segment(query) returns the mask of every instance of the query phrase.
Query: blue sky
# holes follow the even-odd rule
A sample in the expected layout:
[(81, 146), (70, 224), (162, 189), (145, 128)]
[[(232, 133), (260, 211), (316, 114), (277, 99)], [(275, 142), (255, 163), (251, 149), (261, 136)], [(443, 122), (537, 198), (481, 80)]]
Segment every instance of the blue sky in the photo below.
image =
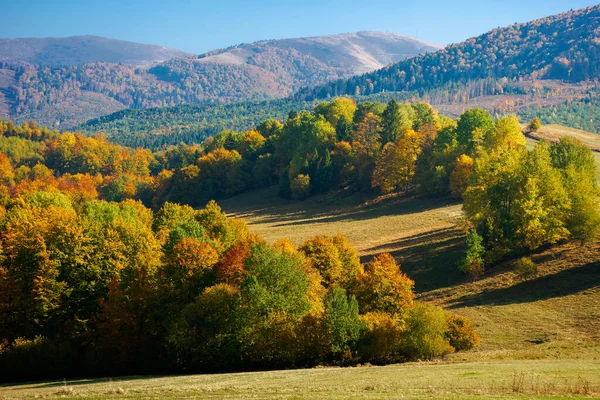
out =
[(497, 27), (533, 19), (595, 4), (588, 0), (399, 0), (392, 1), (312, 0), (211, 0), (101, 0), (3, 0), (1, 6), (0, 37), (59, 37), (88, 34), (167, 46), (198, 53), (235, 44), (259, 40), (311, 36), (367, 30), (390, 31), (419, 38), (441, 44), (455, 43)]

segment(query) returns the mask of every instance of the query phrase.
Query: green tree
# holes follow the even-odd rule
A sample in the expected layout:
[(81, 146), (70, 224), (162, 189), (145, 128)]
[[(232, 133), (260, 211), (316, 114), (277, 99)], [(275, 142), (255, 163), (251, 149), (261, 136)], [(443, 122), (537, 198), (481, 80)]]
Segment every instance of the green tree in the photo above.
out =
[(359, 316), (358, 302), (354, 296), (347, 297), (345, 290), (337, 286), (333, 286), (328, 290), (324, 301), (325, 305), (324, 322), (327, 329), (331, 343), (331, 353), (338, 354), (349, 351), (354, 345), (361, 335), (362, 325)]
[(484, 138), (491, 132), (494, 126), (494, 121), (489, 112), (478, 108), (474, 108), (466, 111), (459, 117), (457, 125), (457, 137), (458, 143), (466, 148), (467, 154), (471, 154), (475, 149), (476, 146), (481, 143)]

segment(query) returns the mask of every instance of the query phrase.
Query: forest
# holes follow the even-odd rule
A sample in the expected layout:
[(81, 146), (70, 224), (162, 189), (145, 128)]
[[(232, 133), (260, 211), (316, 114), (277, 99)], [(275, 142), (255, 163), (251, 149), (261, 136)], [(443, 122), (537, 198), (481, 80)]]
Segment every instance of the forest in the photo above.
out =
[[(88, 134), (103, 132), (110, 141), (131, 147), (143, 147), (153, 150), (160, 150), (170, 145), (199, 143), (223, 130), (246, 131), (268, 118), (283, 120), (287, 117), (289, 110), (313, 110), (319, 101), (299, 101), (290, 98), (258, 102), (249, 101), (229, 104), (189, 105), (144, 109), (126, 109), (82, 123), (76, 129)], [(436, 106), (443, 106), (447, 115), (458, 115), (465, 109), (483, 106), (496, 118), (506, 115), (517, 114), (525, 120), (530, 120), (539, 115), (543, 117), (545, 123), (553, 122), (575, 127), (589, 126), (591, 122), (584, 120), (588, 116), (593, 117), (594, 112), (590, 107), (573, 115), (561, 111), (549, 120), (547, 110), (562, 106), (567, 101), (574, 105), (582, 99), (589, 99), (598, 96), (598, 85), (592, 82), (572, 84), (551, 80), (540, 80), (526, 81), (518, 79), (497, 79), (487, 78), (471, 80), (461, 83), (449, 83), (421, 92), (414, 91), (384, 92), (363, 96), (346, 96), (360, 103), (365, 102), (387, 103), (391, 100), (414, 103), (423, 102)], [(493, 99), (488, 105), (486, 99)]]
[(471, 80), (489, 78), (555, 79), (572, 82), (591, 80), (598, 78), (600, 72), (598, 58), (599, 43), (596, 32), (600, 17), (600, 7), (594, 6), (507, 27), (499, 28), (457, 44), (452, 44), (437, 52), (414, 57), (373, 72), (347, 79), (342, 79), (319, 86), (304, 88), (295, 94), (295, 98), (302, 100), (324, 99), (330, 97), (348, 95), (366, 95), (388, 91), (415, 90), (419, 91), (431, 89), (450, 82), (459, 83)]
[[(272, 244), (250, 232), (244, 220), (229, 219), (214, 201), (249, 190), (278, 184), (280, 195), (296, 202), (317, 194), (337, 191), (463, 198), (466, 218), (466, 255), (457, 267), (473, 279), (485, 273), (488, 266), (565, 240), (590, 241), (600, 230), (599, 194), (592, 151), (576, 140), (567, 138), (555, 143), (541, 142), (529, 152), (517, 117), (494, 118), (484, 109), (468, 109), (456, 120), (440, 115), (426, 103), (358, 102), (345, 97), (317, 104), (313, 111), (290, 111), (286, 120), (266, 119), (245, 132), (222, 131), (198, 145), (179, 145), (155, 152), (112, 144), (101, 133), (89, 138), (79, 133), (61, 133), (29, 123), (0, 122), (0, 320), (0, 367), (6, 380), (123, 373), (191, 372), (300, 367), (321, 364), (387, 363), (435, 357), (476, 346), (479, 340), (468, 320), (414, 300), (413, 282), (390, 255), (382, 254), (362, 265), (357, 252), (344, 236), (314, 236), (297, 247), (284, 238)], [(540, 128), (536, 120), (528, 129)]]

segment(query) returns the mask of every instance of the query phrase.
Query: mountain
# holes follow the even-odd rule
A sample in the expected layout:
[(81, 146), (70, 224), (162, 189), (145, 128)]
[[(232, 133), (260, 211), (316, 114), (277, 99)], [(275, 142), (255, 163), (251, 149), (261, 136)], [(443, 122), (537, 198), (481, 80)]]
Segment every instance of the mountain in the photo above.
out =
[[(34, 119), (42, 124), (63, 128), (68, 128), (90, 119), (128, 108), (141, 108), (272, 99), (285, 97), (304, 86), (317, 85), (379, 68), (387, 64), (430, 51), (438, 50), (440, 46), (392, 33), (361, 32), (348, 34), (296, 39), (272, 40), (240, 45), (195, 56), (176, 57), (153, 65), (149, 63), (132, 65), (134, 60), (142, 60), (142, 51), (132, 53), (130, 57), (116, 55), (107, 50), (115, 46), (104, 46), (93, 62), (87, 63), (83, 51), (79, 57), (68, 57), (69, 52), (59, 46), (59, 50), (35, 51), (29, 48), (41, 48), (32, 45), (19, 52), (17, 46), (0, 47), (0, 85), (0, 118), (10, 118), (18, 122)], [(69, 65), (56, 66), (65, 62), (71, 60)]]
[(26, 38), (0, 39), (0, 61), (12, 63), (26, 63), (46, 67), (59, 67), (79, 65), (100, 62), (106, 62), (133, 65), (150, 65), (176, 58), (192, 55), (183, 51), (160, 46), (144, 44), (95, 36), (87, 35), (62, 38)]
[[(545, 121), (600, 132), (600, 127), (596, 121), (600, 92), (600, 5), (598, 5), (503, 28), (499, 28), (436, 52), (414, 57), (359, 76), (335, 81), (313, 88), (309, 87), (299, 90), (294, 96), (278, 101), (243, 103), (204, 107), (193, 106), (128, 110), (89, 121), (78, 128), (88, 132), (105, 131), (113, 140), (130, 145), (142, 145), (151, 147), (180, 142), (194, 143), (223, 129), (244, 130), (266, 117), (283, 119), (290, 109), (300, 110), (313, 107), (315, 103), (335, 96), (346, 95), (362, 101), (424, 101), (433, 105), (443, 114), (456, 117), (468, 108), (479, 107), (489, 110), (495, 117), (511, 113), (528, 118), (538, 115)], [(207, 59), (215, 58), (242, 61), (246, 46), (243, 51), (236, 48), (205, 55)], [(575, 106), (576, 119), (572, 113)]]
[(288, 57), (310, 57), (313, 63), (320, 65), (323, 69), (328, 68), (349, 73), (354, 75), (372, 71), (383, 67), (388, 64), (396, 62), (420, 54), (439, 50), (441, 46), (420, 40), (393, 33), (385, 32), (362, 31), (363, 32), (293, 39), (271, 40), (236, 46), (199, 55), (200, 63), (232, 65), (256, 65), (275, 72), (283, 72), (270, 67), (267, 60), (277, 55), (281, 57), (284, 53)]
[(600, 74), (600, 4), (532, 21), (493, 30), (477, 37), (447, 47), (440, 51), (405, 60), (373, 72), (350, 78), (334, 81), (315, 88), (308, 87), (297, 92), (297, 99), (308, 100), (331, 96), (360, 94), (365, 95), (387, 91), (414, 90), (423, 91), (453, 83), (463, 83), (471, 80), (488, 78), (499, 79), (556, 79), (573, 82), (578, 82), (598, 78)]

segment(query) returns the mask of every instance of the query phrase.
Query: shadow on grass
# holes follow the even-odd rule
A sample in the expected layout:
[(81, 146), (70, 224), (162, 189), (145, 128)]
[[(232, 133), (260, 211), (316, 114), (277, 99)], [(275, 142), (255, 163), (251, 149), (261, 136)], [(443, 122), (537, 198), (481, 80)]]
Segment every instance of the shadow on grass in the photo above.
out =
[(71, 380), (33, 381), (12, 383), (6, 383), (0, 384), (0, 388), (8, 386), (18, 388), (24, 386), (35, 386), (35, 388), (50, 388), (54, 387), (58, 389), (62, 387), (67, 387), (101, 383), (110, 384), (115, 384), (122, 382), (141, 380), (146, 380), (152, 378), (160, 378), (165, 376), (163, 375), (128, 375), (120, 377), (84, 378), (74, 378)]
[(591, 262), (578, 267), (567, 269), (551, 275), (547, 275), (536, 279), (528, 280), (509, 287), (484, 292), (473, 295), (469, 295), (458, 298), (449, 308), (458, 308), (483, 305), (504, 305), (524, 303), (576, 294), (585, 290), (600, 286), (600, 262)]
[[(417, 293), (453, 286), (463, 282), (465, 278), (464, 274), (459, 271), (458, 264), (464, 253), (464, 242), (463, 233), (455, 228), (445, 228), (403, 238), (395, 242), (373, 247), (365, 251), (375, 253), (388, 252), (395, 257), (401, 266), (402, 271), (415, 281), (415, 289)], [(361, 257), (361, 262), (367, 263), (375, 256), (374, 254)]]
[(371, 194), (357, 193), (343, 196), (332, 194), (314, 196), (304, 201), (292, 201), (279, 198), (276, 191), (270, 188), (244, 194), (221, 202), (223, 209), (242, 218), (259, 217), (262, 223), (271, 223), (278, 227), (322, 223), (332, 223), (342, 221), (361, 221), (391, 215), (405, 215), (423, 212), (445, 206), (459, 204), (455, 200), (444, 198), (428, 198), (406, 197), (399, 195), (375, 201), (376, 197)]

